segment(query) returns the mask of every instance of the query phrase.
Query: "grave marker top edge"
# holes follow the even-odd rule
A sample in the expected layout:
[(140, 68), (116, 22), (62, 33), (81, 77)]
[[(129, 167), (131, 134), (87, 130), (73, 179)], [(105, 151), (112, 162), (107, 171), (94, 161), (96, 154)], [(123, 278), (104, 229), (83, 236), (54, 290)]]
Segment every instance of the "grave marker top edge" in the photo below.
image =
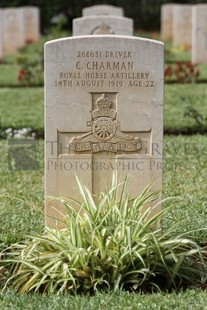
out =
[(113, 19), (121, 20), (119, 21), (123, 20), (127, 20), (131, 21), (133, 19), (126, 17), (122, 16), (106, 15), (97, 15), (99, 16), (93, 15), (89, 15), (91, 16), (84, 16), (75, 18), (73, 19), (77, 21), (80, 20), (88, 19), (93, 20), (93, 19), (95, 20), (99, 18), (107, 19), (111, 20), (110, 19), (114, 20)]
[(129, 36), (123, 35), (117, 35), (103, 34), (101, 35), (92, 35), (94, 36), (88, 35), (74, 36), (56, 39), (47, 41), (45, 44), (45, 46), (47, 46), (51, 44), (73, 40), (79, 40), (77, 39), (88, 40), (89, 38), (93, 40), (94, 40), (98, 38), (102, 39), (106, 38), (110, 39), (115, 40), (120, 38), (133, 41), (138, 41), (143, 42), (164, 46), (164, 44), (162, 41), (151, 39), (140, 37)]

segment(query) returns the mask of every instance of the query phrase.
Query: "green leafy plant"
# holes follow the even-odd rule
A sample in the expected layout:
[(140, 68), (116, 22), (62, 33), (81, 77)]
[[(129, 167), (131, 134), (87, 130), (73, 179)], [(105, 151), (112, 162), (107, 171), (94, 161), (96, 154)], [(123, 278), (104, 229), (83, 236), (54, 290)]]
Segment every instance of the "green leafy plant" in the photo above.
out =
[(48, 36), (52, 38), (53, 39), (62, 37), (67, 36), (68, 36), (68, 31), (65, 31), (64, 28), (67, 28), (67, 24), (68, 22), (67, 18), (64, 14), (60, 13), (60, 14), (52, 18), (52, 25), (50, 27), (48, 32)]
[(184, 117), (188, 117), (194, 119), (198, 125), (204, 129), (207, 128), (207, 116), (202, 115), (197, 109), (189, 106), (189, 107), (186, 108), (184, 115)]
[[(82, 198), (82, 202), (62, 198), (58, 199), (67, 209), (68, 215), (65, 221), (66, 228), (58, 230), (47, 227), (43, 235), (29, 237), (24, 241), (11, 246), (1, 253), (1, 274), (3, 290), (11, 285), (16, 291), (23, 292), (35, 291), (45, 293), (60, 292), (81, 293), (93, 293), (100, 290), (111, 290), (115, 292), (123, 290), (137, 290), (150, 291), (154, 289), (169, 289), (183, 287), (190, 284), (198, 283), (206, 272), (206, 264), (204, 258), (205, 251), (195, 242), (187, 237), (187, 233), (176, 233), (177, 226), (181, 223), (176, 223), (163, 231), (160, 223), (163, 217), (167, 213), (168, 209), (157, 212), (153, 215), (152, 211), (155, 211), (159, 203), (156, 203), (159, 193), (151, 191), (151, 186), (147, 186), (142, 193), (131, 199), (127, 183), (127, 179), (120, 185), (113, 176), (111, 188), (97, 197), (93, 197), (87, 188), (77, 179), (79, 190)], [(145, 207), (154, 201), (154, 208)]]
[[(187, 106), (186, 107), (184, 111), (184, 117), (190, 119), (194, 120), (195, 122), (201, 130), (202, 133), (206, 132), (207, 126), (207, 115), (205, 115), (205, 109), (204, 112), (200, 106), (200, 109), (197, 108), (197, 101), (198, 99), (196, 95), (192, 94), (190, 95), (186, 95), (185, 97), (181, 97), (182, 101), (186, 103)], [(204, 106), (206, 103), (206, 93), (204, 92), (201, 97), (202, 103)]]
[(17, 59), (17, 63), (21, 65), (21, 67), (19, 70), (17, 78), (18, 82), (24, 86), (39, 86), (43, 85), (43, 51), (40, 51), (38, 57), (34, 60), (30, 60), (25, 56), (19, 56)]

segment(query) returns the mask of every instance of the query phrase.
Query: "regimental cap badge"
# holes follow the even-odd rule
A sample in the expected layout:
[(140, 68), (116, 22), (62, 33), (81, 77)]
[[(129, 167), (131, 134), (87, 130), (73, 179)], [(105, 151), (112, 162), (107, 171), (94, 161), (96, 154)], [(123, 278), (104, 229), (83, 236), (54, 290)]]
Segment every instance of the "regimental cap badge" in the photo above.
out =
[(96, 104), (99, 109), (110, 108), (112, 104), (111, 100), (107, 97), (106, 96), (104, 92), (101, 97), (96, 101)]
[(132, 135), (126, 134), (122, 132), (120, 126), (120, 122), (116, 118), (117, 114), (116, 110), (111, 109), (112, 101), (103, 93), (100, 98), (97, 99), (96, 102), (97, 109), (91, 111), (92, 120), (87, 122), (87, 124), (90, 128), (89, 131), (80, 136), (73, 137), (69, 143), (69, 149), (75, 152), (84, 152), (89, 151), (92, 153), (101, 152), (105, 151), (117, 153), (118, 152), (135, 152), (142, 148), (141, 142), (139, 137), (135, 137)]
[(115, 110), (111, 109), (112, 101), (107, 97), (106, 96), (104, 92), (101, 97), (97, 99), (96, 104), (98, 109), (91, 111), (92, 117), (92, 119), (95, 119), (99, 117), (109, 117), (113, 119), (116, 119), (116, 116), (117, 112)]

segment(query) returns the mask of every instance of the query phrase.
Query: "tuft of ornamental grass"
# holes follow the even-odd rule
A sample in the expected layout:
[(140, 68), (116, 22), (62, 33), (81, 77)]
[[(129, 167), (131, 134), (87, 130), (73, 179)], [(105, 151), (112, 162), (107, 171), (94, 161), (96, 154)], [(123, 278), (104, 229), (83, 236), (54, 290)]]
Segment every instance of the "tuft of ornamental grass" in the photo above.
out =
[[(177, 227), (182, 223), (176, 223), (162, 231), (161, 221), (169, 209), (165, 209), (150, 216), (151, 208), (145, 208), (148, 203), (156, 202), (153, 208), (157, 207), (156, 200), (160, 194), (151, 190), (151, 185), (147, 186), (143, 191), (134, 198), (130, 197), (127, 179), (120, 185), (113, 175), (111, 188), (99, 195), (98, 202), (77, 177), (78, 186), (82, 199), (81, 203), (64, 198), (58, 198), (67, 208), (68, 215), (66, 221), (66, 228), (59, 230), (47, 227), (43, 235), (29, 236), (26, 240), (12, 245), (1, 253), (0, 264), (1, 284), (3, 291), (10, 287), (21, 293), (33, 291), (43, 293), (57, 293), (68, 292), (72, 294), (92, 294), (98, 291), (108, 290), (118, 292), (125, 290), (150, 292), (154, 290), (169, 290), (183, 288), (200, 283), (205, 277), (207, 269), (205, 259), (207, 251), (187, 236), (191, 232), (177, 233)], [(74, 209), (74, 202), (79, 208)]]

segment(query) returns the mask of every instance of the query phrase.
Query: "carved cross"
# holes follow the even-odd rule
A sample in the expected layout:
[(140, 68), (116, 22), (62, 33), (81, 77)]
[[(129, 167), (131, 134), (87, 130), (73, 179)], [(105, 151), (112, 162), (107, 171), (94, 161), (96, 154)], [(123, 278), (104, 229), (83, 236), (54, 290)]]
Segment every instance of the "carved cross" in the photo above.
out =
[(89, 121), (87, 125), (91, 128), (89, 131), (81, 136), (73, 137), (69, 144), (69, 153), (74, 152), (84, 152), (89, 151), (90, 153), (94, 153), (106, 151), (114, 153), (118, 153), (120, 151), (129, 152), (138, 151), (141, 147), (141, 142), (138, 137), (134, 137), (130, 135), (122, 133), (120, 123), (117, 119), (117, 111), (112, 109), (111, 108), (112, 104), (111, 99), (107, 98), (105, 94), (101, 94), (103, 95), (96, 101), (97, 109), (91, 111), (92, 121)]
[[(110, 100), (104, 92), (96, 101), (96, 107), (91, 112), (91, 120), (86, 123), (90, 130), (80, 135), (74, 136), (67, 142), (68, 148), (68, 156), (74, 158), (82, 160), (91, 157), (91, 164), (90, 164), (92, 183), (92, 192), (97, 193), (104, 190), (106, 183), (110, 182), (113, 171), (122, 170), (122, 165), (128, 165), (124, 163), (124, 159), (127, 158), (129, 163), (137, 156), (142, 148), (142, 143), (140, 139), (137, 135), (139, 133), (123, 133), (121, 130), (121, 125), (117, 118), (117, 111), (111, 107), (116, 104)], [(127, 174), (127, 170), (126, 168), (125, 174)]]

